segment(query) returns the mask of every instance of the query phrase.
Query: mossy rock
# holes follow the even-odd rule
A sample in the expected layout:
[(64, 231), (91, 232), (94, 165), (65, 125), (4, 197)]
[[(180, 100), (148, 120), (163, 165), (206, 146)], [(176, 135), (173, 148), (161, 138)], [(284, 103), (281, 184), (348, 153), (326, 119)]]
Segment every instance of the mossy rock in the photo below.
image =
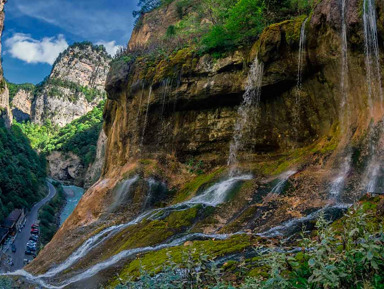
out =
[(170, 248), (144, 254), (131, 262), (122, 270), (118, 278), (112, 281), (107, 288), (114, 288), (120, 284), (121, 280), (126, 280), (130, 278), (136, 278), (140, 276), (140, 271), (143, 269), (149, 272), (155, 273), (159, 273), (162, 267), (171, 261), (177, 264), (181, 264), (182, 262), (183, 253), (187, 251), (193, 252), (193, 258), (197, 260), (201, 254), (206, 254), (212, 257), (220, 257), (241, 252), (248, 248), (251, 248), (253, 244), (251, 237), (247, 235), (235, 235), (226, 240), (218, 240), (194, 241), (188, 246), (179, 246), (172, 248)]

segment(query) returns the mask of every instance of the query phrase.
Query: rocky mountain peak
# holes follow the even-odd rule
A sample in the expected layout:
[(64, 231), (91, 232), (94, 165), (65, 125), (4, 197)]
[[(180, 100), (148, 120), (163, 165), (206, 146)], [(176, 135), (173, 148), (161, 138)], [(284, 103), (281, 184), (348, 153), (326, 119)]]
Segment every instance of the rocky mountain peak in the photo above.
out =
[(32, 106), (32, 122), (39, 124), (43, 124), (46, 120), (50, 120), (52, 124), (62, 127), (92, 110), (106, 95), (104, 88), (111, 58), (107, 53), (103, 46), (96, 46), (89, 42), (83, 42), (74, 44), (61, 53), (53, 66), (51, 74), (42, 84), (38, 85), (35, 92), (35, 97)]
[(96, 46), (91, 43), (84, 42), (82, 43), (76, 43), (65, 50), (58, 58), (55, 63), (51, 73), (50, 78), (59, 79), (66, 81), (75, 83), (81, 86), (86, 86), (91, 88), (95, 88), (99, 90), (104, 90), (106, 76), (109, 70), (109, 63), (111, 59), (103, 46)]

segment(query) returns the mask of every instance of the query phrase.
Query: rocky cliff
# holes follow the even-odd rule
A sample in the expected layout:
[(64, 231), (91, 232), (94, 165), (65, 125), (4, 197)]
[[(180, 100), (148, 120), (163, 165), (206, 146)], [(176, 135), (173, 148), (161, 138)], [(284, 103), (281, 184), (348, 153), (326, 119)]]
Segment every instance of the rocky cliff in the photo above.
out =
[(16, 93), (11, 102), (11, 107), (13, 116), (18, 122), (22, 122), (30, 119), (31, 113), (32, 102), (34, 97), (33, 92), (34, 91), (28, 91), (23, 89), (19, 89)]
[[(74, 261), (75, 265), (56, 276), (58, 283), (73, 284), (95, 288), (99, 282), (106, 282), (118, 270), (126, 277), (137, 276), (142, 261), (151, 268), (151, 253), (138, 257), (141, 261), (133, 260), (131, 250), (143, 253), (174, 244), (182, 245), (186, 239), (177, 244), (177, 237), (194, 234), (200, 238), (222, 238), (224, 233), (250, 232), (234, 243), (247, 244), (240, 248), (228, 241), (226, 249), (208, 248), (216, 256), (229, 255), (262, 243), (257, 234), (264, 237), (281, 236), (297, 224), (308, 223), (318, 210), (331, 209), (334, 217), (364, 192), (372, 178), (371, 165), (372, 145), (380, 151), (380, 122), (383, 112), (380, 108), (380, 95), (371, 93), (372, 83), (378, 83), (378, 79), (367, 81), (370, 60), (365, 67), (364, 32), (360, 1), (350, 1), (344, 18), (340, 12), (340, 1), (326, 0), (316, 4), (312, 14), (274, 24), (266, 28), (255, 43), (219, 58), (215, 55), (200, 55), (194, 47), (185, 47), (160, 58), (130, 55), (114, 61), (105, 86), (109, 96), (104, 111), (104, 130), (108, 138), (101, 180), (87, 191), (76, 210), (28, 270), (34, 273), (46, 272), (53, 265), (72, 258), (70, 254), (87, 240), (94, 245), (92, 253)], [(148, 21), (155, 19), (170, 24), (177, 18), (176, 10), (156, 10), (146, 16), (136, 30), (130, 43), (131, 48), (146, 45), (156, 29)], [(234, 179), (227, 165), (231, 147), (236, 143), (237, 172), (248, 174)], [(343, 24), (347, 27), (348, 57), (343, 57)], [(384, 18), (382, 3), (377, 3), (378, 20)], [(378, 23), (379, 40), (384, 38), (383, 26)], [(252, 106), (247, 104), (247, 95), (254, 95)], [(222, 200), (212, 193), (227, 192)], [(109, 268), (106, 264), (112, 264), (113, 270), (102, 270)], [(64, 254), (56, 251), (58, 247), (63, 248)], [(383, 49), (380, 42), (380, 62)], [(93, 277), (90, 284), (85, 276)], [(235, 135), (241, 127), (241, 135)], [(197, 242), (195, 246), (205, 246)]]
[(62, 127), (74, 120), (84, 115), (98, 105), (105, 96), (104, 86), (109, 67), (110, 57), (102, 46), (95, 46), (90, 43), (78, 43), (70, 47), (60, 55), (54, 65), (50, 76), (37, 88), (32, 106), (32, 122), (39, 124), (43, 124), (46, 120), (50, 120), (53, 124)]
[[(3, 76), (3, 72), (1, 64), (0, 65), (0, 117), (4, 119), (6, 126), (10, 126), (12, 122), (12, 113), (9, 106), (9, 92), (7, 87), (6, 82)], [(4, 5), (6, 2), (6, 0), (1, 0), (0, 3), (0, 38), (2, 35), (2, 31), (3, 33), (5, 15), (4, 12)], [(1, 51), (1, 42), (0, 44), (0, 53)]]

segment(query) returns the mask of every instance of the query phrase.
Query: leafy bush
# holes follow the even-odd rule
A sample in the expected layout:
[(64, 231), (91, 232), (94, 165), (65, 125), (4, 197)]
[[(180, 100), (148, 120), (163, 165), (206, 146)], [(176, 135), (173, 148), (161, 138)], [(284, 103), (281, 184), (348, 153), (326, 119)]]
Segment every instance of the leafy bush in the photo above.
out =
[(264, 2), (260, 0), (247, 0), (229, 1), (209, 0), (205, 0), (205, 4), (204, 7), (209, 11), (213, 25), (208, 33), (202, 38), (203, 51), (222, 50), (230, 50), (249, 41), (256, 39), (265, 26), (264, 13)]
[[(168, 262), (160, 268), (152, 268), (152, 271), (146, 271), (146, 267), (141, 269), (141, 277), (137, 280), (121, 281), (122, 285), (115, 288), (235, 288), (280, 289), (303, 288), (346, 288), (384, 288), (384, 245), (384, 235), (382, 226), (379, 219), (376, 223), (372, 222), (372, 217), (367, 215), (362, 208), (354, 208), (339, 223), (331, 226), (325, 220), (323, 216), (319, 218), (316, 225), (317, 230), (309, 239), (304, 233), (302, 239), (296, 248), (303, 248), (297, 253), (287, 250), (284, 246), (263, 248), (265, 253), (261, 258), (255, 258), (242, 261), (238, 266), (234, 266), (230, 274), (237, 274), (236, 283), (226, 281), (225, 272), (218, 268), (214, 260), (203, 253), (187, 251), (184, 255), (182, 262), (176, 263), (172, 261), (171, 250), (168, 255)], [(256, 268), (259, 273), (254, 277), (246, 277), (247, 272)], [(200, 256), (197, 260), (196, 255)], [(152, 272), (161, 272), (156, 274)]]

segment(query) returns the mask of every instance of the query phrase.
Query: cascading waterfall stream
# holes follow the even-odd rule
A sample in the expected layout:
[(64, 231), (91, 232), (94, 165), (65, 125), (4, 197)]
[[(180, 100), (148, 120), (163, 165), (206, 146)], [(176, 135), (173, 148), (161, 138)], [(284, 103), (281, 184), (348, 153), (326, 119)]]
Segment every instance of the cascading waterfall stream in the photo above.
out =
[[(341, 115), (340, 113), (341, 122), (342, 124), (343, 117), (343, 113), (348, 111), (348, 107), (346, 107), (348, 104), (348, 87), (349, 85), (347, 75), (348, 77), (348, 48), (347, 35), (346, 12), (346, 0), (341, 0), (341, 18), (342, 22), (341, 25), (342, 29), (341, 34), (341, 43), (342, 43), (341, 47), (342, 49), (341, 54), (342, 58), (341, 65), (341, 79), (340, 83), (341, 97), (342, 98), (341, 103)], [(342, 125), (342, 129), (343, 129), (345, 125)], [(348, 115), (346, 119), (349, 119)]]
[[(339, 119), (341, 130), (341, 134), (349, 135), (348, 131), (349, 127), (350, 118), (348, 106), (349, 105), (348, 98), (348, 48), (347, 35), (346, 12), (346, 0), (341, 0), (341, 46), (341, 64), (340, 85), (341, 97)], [(329, 190), (330, 199), (338, 203), (340, 200), (340, 196), (345, 186), (345, 181), (351, 168), (352, 157), (352, 153), (350, 148), (346, 148), (346, 155), (341, 162), (337, 176), (333, 179), (330, 185), (330, 192)]]
[(300, 117), (301, 97), (302, 83), (303, 73), (304, 61), (306, 53), (306, 26), (308, 19), (307, 17), (303, 22), (301, 28), (300, 38), (299, 45), (298, 62), (297, 77), (296, 96), (295, 103), (294, 116), (295, 126), (294, 126), (296, 138), (297, 140), (299, 135)]
[[(379, 101), (381, 110), (383, 112), (383, 97), (381, 73), (379, 47), (377, 29), (377, 22), (375, 0), (363, 0), (363, 14), (364, 30), (365, 42), (366, 72), (369, 102), (371, 117), (374, 117), (375, 102)], [(368, 168), (368, 184), (366, 190), (373, 193), (376, 189), (378, 174), (380, 170), (380, 165), (376, 163), (377, 153), (378, 155), (378, 149), (374, 144), (372, 140), (373, 136), (371, 135), (370, 153), (371, 159)]]
[(148, 120), (148, 116), (150, 104), (152, 93), (152, 85), (149, 90), (147, 104), (146, 108), (146, 112), (144, 121), (142, 135), (141, 139), (140, 146), (143, 146), (145, 134)]
[(368, 90), (368, 94), (370, 102), (370, 107), (372, 111), (373, 109), (374, 102), (376, 99), (374, 98), (378, 97), (382, 108), (383, 106), (383, 96), (380, 64), (379, 47), (376, 20), (377, 22), (375, 4), (375, 0), (363, 0), (363, 17), (364, 27), (365, 45), (366, 67), (367, 80)]
[[(197, 233), (188, 234), (184, 236), (177, 237), (172, 241), (157, 246), (132, 249), (121, 252), (107, 260), (97, 264), (81, 273), (78, 274), (57, 285), (49, 284), (48, 279), (56, 276), (70, 267), (91, 252), (92, 250), (117, 233), (128, 227), (139, 223), (146, 219), (155, 218), (157, 214), (167, 211), (178, 210), (184, 210), (197, 205), (202, 205), (214, 207), (225, 202), (231, 190), (237, 183), (254, 179), (252, 175), (243, 175), (226, 179), (213, 185), (202, 193), (186, 201), (168, 207), (149, 210), (140, 215), (133, 220), (125, 224), (116, 225), (105, 229), (87, 240), (61, 264), (49, 270), (45, 273), (37, 276), (34, 276), (24, 270), (20, 270), (12, 273), (7, 273), (2, 275), (17, 276), (23, 276), (28, 280), (43, 287), (52, 289), (63, 288), (69, 285), (91, 277), (115, 264), (121, 260), (138, 254), (181, 245), (186, 241), (198, 238), (205, 238), (226, 239), (232, 235), (223, 234), (209, 235)], [(122, 187), (124, 187), (124, 194), (128, 191), (133, 184), (139, 179), (138, 176), (134, 177), (122, 183)]]
[(278, 179), (279, 179), (278, 183), (273, 187), (271, 193), (276, 194), (278, 195), (282, 193), (286, 184), (290, 178), (291, 177), (298, 172), (296, 171), (290, 170), (280, 175)]
[[(251, 67), (250, 71), (248, 75), (246, 90), (243, 96), (243, 101), (238, 110), (238, 117), (235, 126), (233, 139), (230, 146), (230, 150), (228, 160), (228, 165), (230, 169), (230, 176), (234, 176), (234, 175), (239, 173), (237, 169), (238, 165), (238, 154), (239, 150), (243, 148), (243, 138), (244, 130), (246, 126), (249, 122), (250, 114), (253, 113), (258, 114), (259, 110), (260, 99), (262, 82), (264, 67), (263, 63), (259, 61), (257, 57), (256, 57)], [(255, 116), (257, 120), (258, 115)]]
[(339, 173), (331, 183), (330, 192), (330, 199), (338, 203), (340, 201), (340, 197), (343, 190), (345, 186), (345, 181), (351, 168), (352, 158), (351, 159), (351, 154), (348, 153), (347, 157), (345, 157), (342, 163), (341, 168), (339, 171)]

